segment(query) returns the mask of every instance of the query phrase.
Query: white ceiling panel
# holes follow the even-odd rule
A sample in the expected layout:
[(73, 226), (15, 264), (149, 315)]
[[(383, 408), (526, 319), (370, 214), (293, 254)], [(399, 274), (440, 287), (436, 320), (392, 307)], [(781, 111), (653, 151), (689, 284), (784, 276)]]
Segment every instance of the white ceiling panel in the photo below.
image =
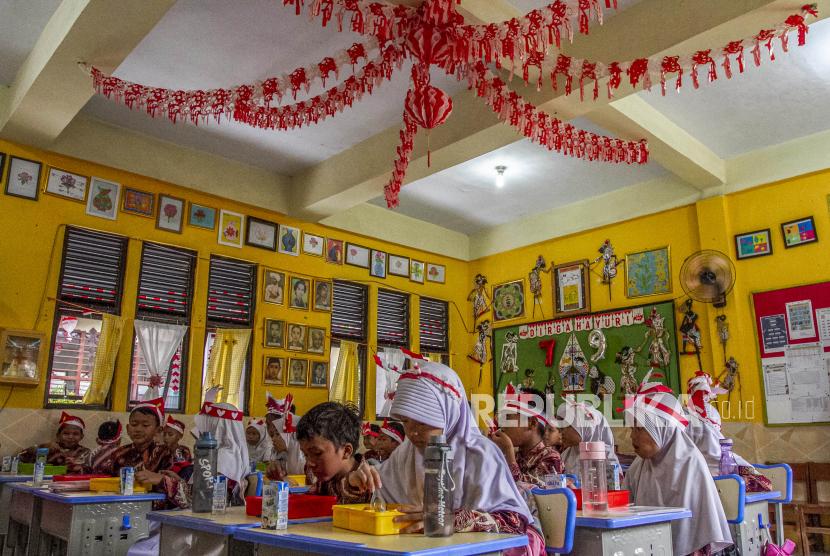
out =
[(0, 0), (0, 85), (10, 86), (23, 63), (31, 52), (45, 27), (61, 3), (61, 0)]

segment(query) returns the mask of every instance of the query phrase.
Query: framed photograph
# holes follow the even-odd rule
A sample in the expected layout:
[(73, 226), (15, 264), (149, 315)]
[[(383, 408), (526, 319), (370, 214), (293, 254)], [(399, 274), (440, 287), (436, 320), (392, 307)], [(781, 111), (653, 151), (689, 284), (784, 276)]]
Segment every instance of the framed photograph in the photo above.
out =
[(0, 183), (2, 183), (2, 180), (4, 169), (5, 171), (6, 154), (1, 152), (0, 153)]
[(753, 232), (735, 235), (736, 255), (737, 259), (740, 260), (762, 256), (771, 255), (773, 252), (770, 236), (770, 229), (766, 229)]
[(413, 260), (410, 261), (410, 281), (415, 282), (420, 284), (424, 284), (425, 268), (425, 264), (420, 261)]
[(435, 265), (427, 262), (426, 267), (426, 280), (430, 282), (445, 284), (445, 266), (441, 265)]
[(118, 204), (120, 197), (121, 184), (93, 177), (90, 183), (90, 188), (86, 206), (86, 214), (112, 220), (116, 220)]
[(156, 229), (164, 230), (176, 233), (181, 234), (183, 229), (186, 203), (185, 199), (176, 198), (168, 195), (160, 194), (158, 204), (158, 212), (156, 220)]
[(288, 323), (287, 328), (287, 344), (284, 349), (291, 351), (304, 352), (306, 349), (307, 334), (308, 326), (304, 324), (292, 323)]
[(388, 274), (397, 276), (408, 277), (410, 276), (409, 268), (410, 264), (410, 258), (389, 254), (388, 257)]
[(3, 348), (3, 357), (0, 363), (0, 383), (34, 387), (40, 383), (40, 378), (46, 364), (46, 357), (49, 346), (46, 334), (38, 331), (7, 329), (2, 329), (0, 333), (0, 344)]
[(253, 217), (247, 216), (246, 221), (247, 227), (245, 237), (245, 244), (251, 246), (272, 251), (276, 251), (276, 241), (278, 229), (278, 224)]
[(44, 192), (51, 195), (62, 197), (78, 202), (84, 203), (86, 201), (87, 189), (89, 178), (85, 176), (62, 170), (55, 168), (49, 168), (47, 179)]
[(328, 378), (329, 362), (311, 360), (311, 374), (309, 387), (314, 388), (327, 388), (329, 383)]
[(312, 327), (310, 326), (308, 330), (309, 337), (307, 344), (307, 352), (310, 354), (315, 354), (322, 355), (326, 353), (326, 329), (319, 327)]
[(309, 361), (308, 359), (294, 358), (293, 357), (289, 359), (288, 380), (288, 386), (307, 386), (308, 380), (308, 371)]
[(785, 248), (789, 248), (818, 242), (817, 233), (813, 217), (809, 216), (801, 219), (781, 224), (782, 233), (783, 235)]
[(314, 297), (313, 310), (319, 312), (332, 312), (332, 299), (333, 287), (332, 282), (327, 280), (315, 279), (314, 282)]
[(346, 257), (345, 262), (346, 264), (363, 268), (369, 268), (370, 249), (355, 244), (346, 243)]
[(302, 235), (303, 240), (302, 245), (302, 254), (318, 257), (323, 257), (324, 253), (325, 241), (325, 237), (303, 232)]
[(42, 169), (42, 163), (20, 158), (10, 155), (8, 163), (8, 169), (6, 174), (5, 195), (14, 196), (34, 200), (38, 200), (39, 186)]
[(284, 348), (284, 339), (285, 321), (281, 320), (266, 318), (264, 324), (264, 346), (270, 348)]
[(493, 323), (502, 322), (519, 318), (525, 315), (524, 279), (514, 281), (492, 286), (492, 293)]
[(325, 257), (325, 262), (338, 265), (343, 265), (344, 258), (343, 255), (343, 247), (344, 249), (343, 241), (330, 238), (326, 238)]
[(382, 251), (371, 249), (371, 262), (370, 275), (379, 278), (386, 278), (387, 274), (387, 253)]
[(121, 211), (127, 213), (151, 218), (155, 215), (154, 208), (154, 203), (155, 199), (154, 194), (133, 189), (128, 187), (123, 187), (124, 192), (122, 198)]
[(628, 298), (633, 298), (672, 293), (672, 279), (670, 255), (670, 248), (666, 246), (626, 255), (625, 273), (626, 293)]
[(242, 248), (243, 244), (243, 235), (244, 217), (242, 214), (221, 210), (219, 220), (218, 243), (223, 245)]
[(264, 302), (281, 306), (285, 304), (285, 295), (286, 276), (284, 272), (268, 269), (264, 269), (263, 290), (263, 300)]
[(216, 209), (188, 202), (188, 214), (187, 225), (193, 227), (199, 228), (212, 231), (216, 230), (217, 220), (217, 211)]
[(311, 296), (310, 291), (311, 280), (306, 278), (295, 276), (291, 276), (291, 289), (289, 293), (289, 307), (294, 309), (309, 310), (309, 300)]
[(588, 259), (554, 266), (551, 269), (552, 284), (554, 292), (554, 299), (553, 318), (590, 313), (590, 268)]
[(283, 225), (279, 225), (279, 239), (278, 250), (280, 253), (294, 256), (299, 256), (299, 240), (301, 233), (301, 229)]
[(284, 371), (285, 365), (285, 358), (265, 355), (263, 362), (263, 385), (283, 385), (285, 375)]

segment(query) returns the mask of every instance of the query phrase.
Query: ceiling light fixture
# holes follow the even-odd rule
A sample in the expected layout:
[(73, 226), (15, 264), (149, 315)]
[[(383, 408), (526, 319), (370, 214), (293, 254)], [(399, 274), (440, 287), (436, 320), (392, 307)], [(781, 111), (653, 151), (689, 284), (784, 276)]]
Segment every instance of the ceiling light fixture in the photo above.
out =
[(497, 172), (496, 182), (496, 186), (499, 188), (504, 187), (505, 183), (504, 173), (507, 168), (506, 166), (498, 166), (495, 168)]

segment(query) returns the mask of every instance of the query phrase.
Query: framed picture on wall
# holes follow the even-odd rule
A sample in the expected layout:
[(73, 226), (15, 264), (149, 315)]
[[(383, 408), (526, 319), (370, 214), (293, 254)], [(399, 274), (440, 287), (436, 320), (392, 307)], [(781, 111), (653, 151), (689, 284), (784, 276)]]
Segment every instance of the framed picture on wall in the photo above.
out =
[(120, 198), (121, 184), (93, 177), (90, 184), (90, 189), (87, 201), (86, 210), (86, 214), (112, 220), (116, 220), (118, 202)]
[(245, 237), (245, 244), (251, 246), (272, 251), (276, 251), (276, 242), (277, 238), (278, 224), (253, 217), (247, 216), (246, 221), (247, 227)]
[(288, 386), (307, 386), (308, 380), (308, 374), (309, 360), (302, 358), (295, 358), (293, 357), (289, 359), (288, 378)]
[(0, 183), (2, 183), (3, 175), (3, 173), (5, 169), (5, 164), (7, 155), (4, 153), (0, 152)]
[(314, 279), (314, 289), (313, 310), (319, 312), (332, 312), (332, 300), (333, 286), (331, 281), (319, 279)]
[(423, 262), (412, 259), (410, 262), (410, 281), (415, 283), (424, 284), (424, 274), (425, 276), (424, 268), (425, 266)]
[(285, 295), (286, 275), (282, 272), (266, 268), (264, 270), (263, 301), (275, 305), (285, 305)]
[(49, 348), (46, 334), (38, 331), (7, 329), (1, 329), (0, 334), (0, 346), (3, 350), (0, 354), (0, 383), (34, 387), (40, 383), (40, 378), (46, 363), (46, 353)]
[(282, 320), (266, 318), (264, 322), (264, 346), (270, 348), (284, 348), (284, 337), (285, 321)]
[(155, 199), (154, 194), (127, 187), (123, 187), (124, 191), (120, 210), (125, 213), (152, 218), (155, 214), (154, 209), (154, 205)]
[(554, 306), (553, 318), (590, 313), (590, 268), (588, 259), (554, 266), (551, 270)]
[(303, 239), (302, 246), (302, 254), (318, 257), (323, 257), (325, 244), (325, 237), (304, 232), (302, 234)]
[(319, 327), (309, 327), (308, 332), (309, 336), (307, 344), (307, 353), (322, 355), (326, 353), (326, 329)]
[(156, 229), (164, 230), (180, 234), (182, 233), (184, 222), (186, 202), (184, 199), (174, 197), (163, 194), (159, 194), (158, 211), (156, 222)]
[(311, 375), (309, 384), (311, 388), (327, 388), (329, 383), (328, 378), (329, 362), (311, 360)]
[(346, 243), (346, 257), (345, 262), (346, 264), (363, 268), (369, 268), (370, 250), (365, 247), (350, 243)]
[(187, 225), (193, 227), (199, 228), (212, 231), (216, 230), (217, 220), (217, 209), (189, 202), (188, 205), (188, 214)]
[(817, 233), (813, 217), (808, 217), (781, 224), (781, 227), (784, 240), (785, 248), (789, 248), (818, 242)]
[(242, 248), (243, 242), (243, 237), (244, 217), (242, 214), (221, 210), (219, 220), (218, 244)]
[(388, 274), (397, 276), (406, 277), (410, 276), (409, 270), (410, 262), (410, 258), (391, 254), (388, 254)]
[(307, 333), (308, 326), (304, 324), (292, 323), (287, 324), (287, 344), (285, 348), (286, 350), (293, 351), (302, 352), (306, 350)]
[(493, 323), (500, 322), (516, 319), (525, 315), (524, 279), (494, 285), (492, 289), (492, 295)]
[(310, 279), (296, 276), (291, 276), (291, 288), (289, 294), (289, 307), (294, 309), (309, 310), (309, 299), (311, 298)]
[(626, 293), (628, 298), (633, 298), (672, 293), (672, 280), (670, 254), (670, 247), (667, 246), (626, 255), (625, 273)]
[(426, 265), (426, 280), (430, 282), (445, 284), (445, 266), (428, 263)]
[(735, 235), (736, 255), (737, 259), (740, 260), (762, 256), (771, 255), (773, 251), (770, 236), (770, 229), (766, 229), (753, 232)]
[(337, 265), (343, 265), (344, 261), (343, 251), (344, 245), (344, 241), (326, 237), (325, 258), (325, 262)]
[(386, 278), (387, 272), (387, 253), (382, 251), (371, 249), (371, 262), (370, 275), (379, 278)]
[(289, 255), (295, 256), (299, 256), (299, 249), (301, 230), (298, 228), (284, 225), (280, 225), (279, 230), (278, 252)]
[(44, 191), (45, 193), (82, 203), (86, 201), (87, 187), (89, 181), (88, 177), (52, 167), (48, 171), (46, 185)]
[(13, 156), (9, 156), (8, 169), (6, 173), (5, 195), (14, 196), (32, 200), (38, 200), (39, 187), (42, 169), (42, 163)]
[(285, 358), (265, 355), (263, 363), (263, 385), (284, 385), (284, 378)]

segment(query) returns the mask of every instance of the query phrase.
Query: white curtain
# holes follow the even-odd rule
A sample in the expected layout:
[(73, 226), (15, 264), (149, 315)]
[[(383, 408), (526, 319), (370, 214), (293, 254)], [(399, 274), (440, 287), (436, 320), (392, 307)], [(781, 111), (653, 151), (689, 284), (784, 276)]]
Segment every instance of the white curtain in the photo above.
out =
[(157, 399), (160, 395), (159, 386), (163, 386), (162, 375), (169, 367), (172, 359), (176, 352), (187, 330), (186, 326), (159, 323), (135, 320), (135, 329), (143, 359), (151, 376), (150, 385), (142, 397), (142, 401)]
[[(386, 370), (381, 367), (377, 367), (376, 372), (376, 401), (377, 415), (382, 418), (390, 416), (392, 400), (391, 397), (395, 390), (399, 373), (392, 371)], [(405, 357), (402, 351), (398, 348), (384, 348), (382, 356), (386, 363), (387, 367), (394, 367), (402, 371), (405, 361)]]

